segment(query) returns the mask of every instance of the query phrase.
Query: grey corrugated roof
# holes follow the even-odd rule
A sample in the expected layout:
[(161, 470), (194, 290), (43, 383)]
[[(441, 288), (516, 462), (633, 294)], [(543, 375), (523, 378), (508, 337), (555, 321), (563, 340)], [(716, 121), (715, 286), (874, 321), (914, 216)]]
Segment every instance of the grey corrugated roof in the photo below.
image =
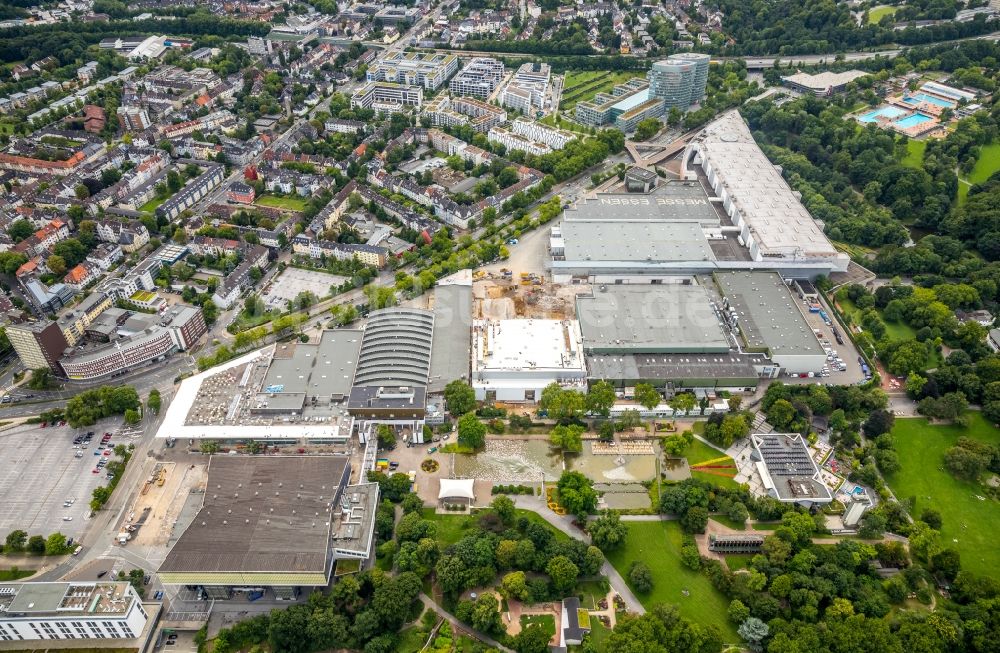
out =
[(167, 556), (158, 571), (167, 572), (325, 572), (331, 529), (331, 508), (349, 475), (348, 458), (329, 456), (232, 456), (213, 456), (209, 463), (208, 479), (203, 506)]
[(426, 386), (429, 377), (433, 332), (434, 314), (426, 310), (406, 308), (390, 308), (372, 312), (364, 332), (354, 380), (354, 386)]
[(428, 393), (441, 392), (450, 381), (458, 379), (468, 379), (471, 353), (472, 301), (472, 285), (441, 285), (434, 289), (434, 320), (430, 374)]

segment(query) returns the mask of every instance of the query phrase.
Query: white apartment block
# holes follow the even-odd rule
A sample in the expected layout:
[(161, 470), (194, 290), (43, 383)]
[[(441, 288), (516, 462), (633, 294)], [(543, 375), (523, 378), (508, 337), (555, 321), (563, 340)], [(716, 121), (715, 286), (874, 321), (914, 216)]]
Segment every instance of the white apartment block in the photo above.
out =
[(135, 589), (127, 582), (29, 582), (0, 584), (0, 641), (91, 639), (134, 639), (140, 636), (146, 626), (148, 616)]
[(539, 143), (543, 143), (554, 150), (562, 150), (567, 143), (579, 137), (572, 132), (544, 125), (540, 123), (522, 118), (518, 118), (510, 125), (513, 133)]
[(484, 57), (475, 57), (449, 82), (449, 89), (452, 94), (478, 97), (486, 100), (497, 87), (503, 78), (505, 70), (504, 64), (496, 59)]
[(430, 118), (433, 126), (456, 126), (469, 124), (475, 132), (486, 133), (493, 127), (503, 124), (507, 119), (507, 113), (503, 109), (474, 98), (439, 96), (425, 106), (423, 113)]
[(435, 53), (427, 54), (412, 52), (396, 52), (383, 59), (378, 60), (367, 69), (366, 78), (368, 82), (389, 82), (409, 86), (416, 86), (431, 90), (435, 90), (444, 84), (458, 69), (458, 55)]
[(518, 70), (500, 96), (500, 102), (505, 107), (518, 110), (524, 113), (529, 113), (533, 110), (543, 109), (551, 78), (551, 70), (549, 65), (544, 63), (525, 63)]
[(405, 86), (393, 83), (381, 82), (373, 82), (361, 88), (352, 95), (351, 102), (351, 109), (358, 108), (372, 109), (381, 113), (393, 113), (405, 111), (407, 107), (413, 106), (419, 110), (423, 100), (423, 89), (418, 86)]
[(490, 142), (497, 143), (504, 145), (508, 152), (514, 150), (521, 150), (529, 154), (536, 155), (542, 155), (551, 152), (552, 148), (547, 145), (516, 134), (509, 129), (501, 127), (492, 127), (487, 135)]

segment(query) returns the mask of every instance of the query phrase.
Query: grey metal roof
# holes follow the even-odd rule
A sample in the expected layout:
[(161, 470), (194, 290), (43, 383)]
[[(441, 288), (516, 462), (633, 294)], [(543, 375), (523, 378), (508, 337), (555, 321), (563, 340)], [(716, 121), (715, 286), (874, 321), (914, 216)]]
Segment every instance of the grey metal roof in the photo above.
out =
[(715, 279), (731, 307), (737, 311), (739, 328), (749, 347), (755, 349), (766, 348), (774, 355), (825, 355), (811, 327), (796, 304), (796, 300), (779, 274), (772, 272), (735, 272), (715, 272)]
[(454, 285), (438, 285), (434, 290), (434, 319), (430, 376), (428, 392), (441, 392), (450, 381), (457, 379), (468, 379), (471, 359), (472, 295), (472, 285)]
[(782, 501), (812, 501), (829, 502), (832, 498), (830, 491), (820, 480), (819, 469), (812, 457), (802, 436), (798, 434), (769, 434), (752, 435), (753, 446), (752, 459), (762, 461), (773, 484), (773, 489), (767, 488)]
[(432, 346), (434, 315), (431, 311), (408, 308), (390, 308), (372, 312), (364, 331), (354, 382), (354, 386), (426, 386), (428, 382)]
[(703, 379), (730, 380), (736, 381), (747, 380), (755, 384), (758, 377), (753, 364), (754, 358), (734, 352), (723, 354), (636, 354), (614, 355), (593, 355), (586, 358), (588, 374), (591, 379), (663, 381), (678, 381)]
[(565, 245), (565, 261), (609, 262), (712, 261), (715, 257), (698, 222), (664, 222), (619, 220), (609, 221), (603, 220), (565, 220), (562, 225), (562, 232)]
[(677, 284), (644, 284), (599, 286), (593, 295), (577, 296), (577, 316), (581, 326), (585, 351), (589, 353), (658, 353), (705, 352), (728, 353), (730, 345), (706, 290), (702, 286)]
[(209, 464), (208, 479), (202, 508), (171, 550), (160, 567), (159, 572), (325, 572), (331, 532), (332, 509), (349, 477), (349, 458), (336, 456), (212, 456)]
[(579, 203), (573, 208), (567, 210), (564, 219), (568, 221), (577, 220), (611, 220), (696, 221), (708, 226), (720, 224), (720, 217), (699, 181), (673, 181), (663, 183), (648, 193), (603, 193)]

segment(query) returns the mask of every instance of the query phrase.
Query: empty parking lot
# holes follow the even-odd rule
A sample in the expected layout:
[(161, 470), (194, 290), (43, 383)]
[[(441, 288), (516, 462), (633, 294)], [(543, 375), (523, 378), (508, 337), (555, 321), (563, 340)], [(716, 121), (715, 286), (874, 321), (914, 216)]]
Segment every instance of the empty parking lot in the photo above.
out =
[(314, 293), (317, 298), (322, 298), (330, 294), (332, 286), (339, 286), (348, 279), (345, 277), (322, 272), (289, 267), (274, 280), (266, 291), (262, 294), (262, 298), (268, 308), (276, 308), (285, 309), (288, 301), (294, 300), (300, 293), (308, 291)]
[[(86, 429), (95, 431), (95, 438), (81, 458), (76, 458), (72, 442), (78, 431), (69, 427), (20, 426), (0, 433), (0, 533), (5, 534), (15, 529), (23, 529), (31, 535), (48, 535), (56, 531), (77, 539), (87, 527), (86, 515), (89, 511), (89, 502), (94, 488), (107, 482), (104, 468), (97, 475), (92, 472), (99, 457), (93, 454), (103, 432), (111, 429), (111, 422), (106, 422)], [(76, 500), (71, 508), (64, 507), (64, 502), (70, 499)], [(64, 517), (72, 517), (72, 521), (65, 521)]]

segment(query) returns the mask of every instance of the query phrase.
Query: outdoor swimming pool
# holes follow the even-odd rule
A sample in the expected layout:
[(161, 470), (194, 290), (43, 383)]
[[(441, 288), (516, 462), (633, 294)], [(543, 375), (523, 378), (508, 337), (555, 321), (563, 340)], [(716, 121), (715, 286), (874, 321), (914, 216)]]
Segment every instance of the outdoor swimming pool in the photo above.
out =
[(932, 118), (923, 114), (916, 113), (899, 120), (894, 121), (893, 125), (899, 128), (905, 129), (920, 125), (932, 120)]
[(862, 115), (857, 118), (859, 122), (866, 123), (875, 123), (879, 117), (889, 119), (898, 117), (907, 112), (904, 109), (889, 105), (885, 105)]
[(924, 93), (918, 93), (902, 98), (905, 103), (915, 105), (924, 102), (945, 108), (953, 108), (956, 106), (954, 102), (949, 101)]

